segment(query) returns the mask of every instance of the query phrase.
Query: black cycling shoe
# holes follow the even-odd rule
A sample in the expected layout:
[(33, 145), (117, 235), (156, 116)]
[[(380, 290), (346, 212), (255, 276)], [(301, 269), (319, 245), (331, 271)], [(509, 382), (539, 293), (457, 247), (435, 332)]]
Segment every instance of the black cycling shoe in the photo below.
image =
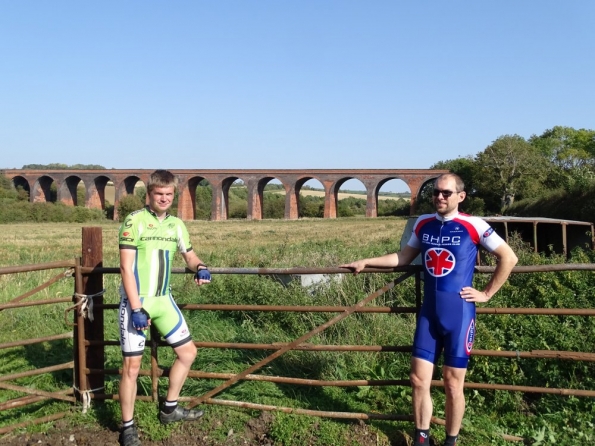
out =
[(200, 419), (204, 415), (204, 411), (200, 410), (191, 410), (184, 408), (180, 406), (176, 406), (175, 410), (169, 414), (162, 411), (160, 411), (159, 415), (159, 419), (162, 424), (167, 424), (180, 421), (194, 421)]
[(141, 446), (141, 444), (136, 427), (132, 426), (122, 430), (120, 434), (119, 441), (121, 446)]

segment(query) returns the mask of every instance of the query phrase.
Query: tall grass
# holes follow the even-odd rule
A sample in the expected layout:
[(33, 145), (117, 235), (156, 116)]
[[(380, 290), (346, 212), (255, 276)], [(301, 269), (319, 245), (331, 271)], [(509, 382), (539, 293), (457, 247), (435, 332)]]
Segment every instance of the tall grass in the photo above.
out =
[[(209, 267), (324, 267), (398, 250), (405, 220), (392, 218), (331, 220), (199, 221), (187, 223), (197, 254)], [(550, 437), (565, 445), (563, 436), (553, 434), (564, 426), (575, 438), (594, 439), (588, 419), (595, 413), (595, 404), (589, 399), (532, 396), (518, 393), (470, 391), (466, 393), (469, 403), (460, 445), (505, 444), (500, 433), (521, 435), (547, 444)], [(326, 287), (307, 289), (294, 282), (285, 287), (269, 276), (215, 275), (212, 284), (197, 289), (190, 275), (173, 276), (173, 291), (179, 303), (228, 303), (298, 305), (353, 305), (382, 286), (396, 274), (347, 275)], [(409, 387), (320, 387), (277, 385), (272, 383), (240, 382), (216, 396), (220, 398), (317, 410), (411, 414), (411, 393)], [(224, 312), (184, 312), (196, 340), (247, 343), (290, 342), (330, 319), (334, 314), (312, 313)], [(408, 379), (409, 354), (397, 353), (289, 351), (257, 372), (263, 374), (327, 380), (376, 379)], [(3, 225), (4, 241), (0, 248), (0, 266), (19, 265), (70, 259), (81, 255), (81, 224), (47, 224), (43, 225)], [(560, 326), (524, 317), (485, 316), (480, 318), (477, 348), (509, 349), (518, 339), (512, 328), (518, 326), (530, 333), (523, 348), (546, 348), (537, 341), (542, 338), (553, 345), (557, 342), (565, 349), (585, 350), (578, 337), (572, 337), (573, 326), (584, 339), (595, 336), (593, 322), (580, 317)], [(544, 361), (517, 361), (479, 357), (472, 359), (469, 374), (474, 382), (511, 382), (533, 386), (532, 379), (547, 379), (549, 369), (553, 373), (548, 386), (594, 388), (593, 367), (584, 364), (569, 371), (563, 364), (551, 367)], [(413, 315), (354, 314), (312, 338), (311, 343), (354, 345), (411, 345), (415, 321)], [(568, 305), (573, 295), (584, 305), (594, 278), (585, 273), (552, 274), (530, 281), (531, 274), (512, 278), (493, 305), (513, 306)], [(70, 331), (63, 318), (68, 304), (0, 311), (0, 343)], [(275, 416), (271, 434), (278, 444), (357, 444), (346, 438), (347, 423), (286, 415)], [(72, 360), (72, 341), (64, 341), (0, 350), (0, 374), (8, 374)], [(272, 352), (259, 350), (201, 349), (193, 369), (212, 372), (240, 372)], [(34, 287), (59, 271), (0, 275), (0, 302), (6, 302)], [(4, 412), (0, 426), (69, 408), (68, 403), (46, 401), (33, 406)], [(378, 432), (378, 444), (406, 444), (411, 423), (370, 421), (369, 425)], [(224, 438), (231, 425), (237, 432), (253, 411), (208, 407), (207, 420), (225, 419), (220, 434)], [(72, 386), (72, 377), (62, 371), (37, 377), (17, 380), (17, 384), (48, 390)], [(137, 412), (141, 429), (152, 439), (164, 438), (173, 427), (156, 427), (154, 405), (139, 403)], [(376, 300), (375, 305), (414, 306), (414, 283), (408, 280)], [(102, 223), (104, 266), (118, 266), (117, 223)], [(119, 406), (109, 401), (83, 420), (116, 428), (119, 421)], [(44, 299), (72, 295), (73, 279), (64, 279), (30, 299)], [(198, 396), (218, 385), (220, 381), (188, 380), (183, 390), (183, 396)], [(104, 275), (105, 303), (118, 303), (118, 275)], [(106, 311), (106, 340), (118, 340), (115, 312)], [(119, 368), (122, 359), (118, 347), (106, 347), (106, 368)], [(435, 415), (444, 417), (443, 390), (434, 389)], [(174, 358), (170, 348), (159, 349), (159, 363), (167, 367)], [(106, 393), (117, 393), (118, 377), (107, 377)], [(551, 261), (529, 253), (521, 257), (526, 264)], [(150, 394), (150, 380), (140, 378), (139, 393)], [(16, 392), (0, 390), (0, 402), (19, 396)], [(558, 290), (557, 294), (539, 291), (540, 283), (549, 283), (549, 288)], [(436, 439), (444, 436), (442, 429), (433, 429)], [(564, 332), (565, 342), (560, 341), (555, 332)], [(549, 412), (544, 413), (536, 402), (542, 402)], [(149, 357), (145, 355), (143, 367), (149, 368)], [(163, 392), (167, 383), (164, 378), (159, 389)], [(542, 298), (535, 303), (534, 289)], [(573, 415), (573, 424), (564, 421)], [(179, 255), (177, 267), (184, 265)]]

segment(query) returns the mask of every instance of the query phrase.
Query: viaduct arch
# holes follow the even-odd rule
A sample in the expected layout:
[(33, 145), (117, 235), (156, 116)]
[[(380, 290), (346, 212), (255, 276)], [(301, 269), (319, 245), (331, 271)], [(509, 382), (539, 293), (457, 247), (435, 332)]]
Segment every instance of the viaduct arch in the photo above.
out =
[[(366, 217), (377, 217), (378, 193), (383, 184), (394, 179), (402, 180), (407, 184), (411, 192), (411, 203), (410, 208), (412, 213), (423, 185), (448, 170), (416, 169), (303, 169), (261, 170), (257, 169), (217, 170), (169, 169), (179, 179), (178, 210), (178, 217), (186, 221), (196, 219), (196, 188), (202, 180), (206, 180), (212, 186), (211, 209), (211, 221), (227, 220), (229, 205), (229, 189), (236, 180), (242, 180), (248, 189), (247, 219), (258, 220), (263, 219), (263, 195), (266, 184), (275, 178), (282, 184), (286, 194), (284, 215), (284, 219), (297, 219), (299, 215), (298, 203), (300, 191), (304, 184), (311, 179), (317, 180), (324, 186), (324, 218), (336, 218), (339, 189), (344, 182), (351, 179), (356, 179), (362, 182), (366, 189)], [(16, 186), (21, 186), (30, 192), (30, 202), (40, 202), (51, 201), (50, 185), (55, 182), (57, 191), (57, 200), (67, 205), (77, 205), (77, 189), (82, 181), (85, 191), (85, 208), (105, 209), (105, 186), (111, 181), (115, 188), (114, 209), (114, 219), (118, 220), (117, 211), (118, 203), (123, 196), (133, 193), (135, 184), (140, 180), (146, 184), (153, 169), (124, 170), (120, 169), (90, 170), (40, 170), (6, 169), (1, 172), (13, 181)]]

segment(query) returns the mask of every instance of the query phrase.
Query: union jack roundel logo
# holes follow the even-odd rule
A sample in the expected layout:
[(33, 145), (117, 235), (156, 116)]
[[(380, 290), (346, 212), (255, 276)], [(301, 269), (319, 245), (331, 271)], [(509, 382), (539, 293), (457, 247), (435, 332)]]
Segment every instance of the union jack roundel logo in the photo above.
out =
[(456, 262), (454, 254), (448, 250), (443, 248), (431, 248), (426, 252), (424, 261), (426, 269), (431, 276), (438, 277), (443, 277), (449, 274), (454, 269)]

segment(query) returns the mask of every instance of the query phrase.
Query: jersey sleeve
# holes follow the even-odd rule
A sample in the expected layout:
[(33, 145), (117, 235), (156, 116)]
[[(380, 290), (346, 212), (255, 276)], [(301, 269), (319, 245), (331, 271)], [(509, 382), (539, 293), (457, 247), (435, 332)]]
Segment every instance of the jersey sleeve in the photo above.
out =
[(417, 249), (421, 249), (421, 243), (417, 235), (420, 227), (425, 223), (434, 218), (434, 214), (425, 214), (418, 217), (412, 229), (411, 235), (407, 245), (413, 248)]
[(193, 250), (190, 240), (189, 234), (187, 228), (183, 222), (179, 221), (177, 228), (178, 234), (178, 249), (180, 253), (185, 253), (189, 252)]
[(500, 246), (504, 241), (486, 221), (480, 218), (476, 218), (474, 224), (478, 232), (479, 236), (479, 244), (483, 247), (490, 252), (492, 252)]
[(119, 249), (137, 249), (138, 233), (133, 217), (129, 215), (122, 224), (119, 231)]

